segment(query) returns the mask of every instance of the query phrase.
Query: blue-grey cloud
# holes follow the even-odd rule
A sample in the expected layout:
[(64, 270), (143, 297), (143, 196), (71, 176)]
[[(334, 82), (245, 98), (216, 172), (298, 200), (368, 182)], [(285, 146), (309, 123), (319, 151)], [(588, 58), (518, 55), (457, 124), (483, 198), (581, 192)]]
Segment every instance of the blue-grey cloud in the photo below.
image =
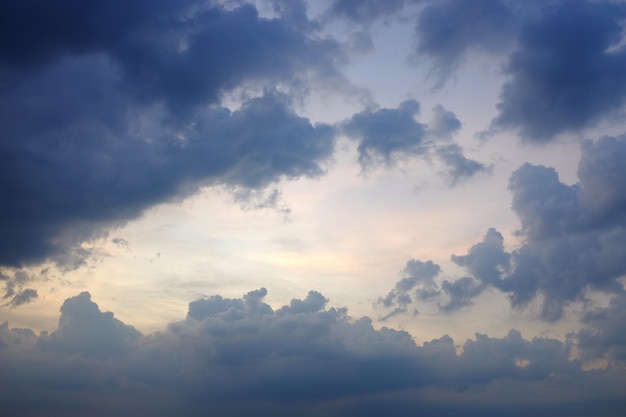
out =
[[(253, 412), (260, 415), (380, 415), (381, 410), (394, 410), (394, 415), (413, 415), (416, 410), (437, 411), (464, 410), (465, 415), (498, 415), (506, 406), (531, 410), (549, 410), (555, 416), (586, 415), (571, 412), (576, 406), (594, 410), (593, 415), (619, 416), (623, 405), (623, 386), (626, 376), (620, 363), (610, 363), (607, 370), (584, 372), (580, 360), (570, 359), (573, 344), (546, 338), (525, 339), (513, 329), (503, 339), (480, 334), (464, 343), (462, 354), (448, 335), (417, 346), (407, 332), (383, 328), (376, 330), (368, 318), (352, 319), (344, 309), (325, 308), (326, 299), (316, 291), (275, 311), (262, 301), (267, 292), (262, 288), (236, 300), (217, 296), (192, 302), (187, 320), (169, 324), (163, 331), (144, 336), (109, 313), (100, 311), (87, 292), (64, 301), (58, 330), (37, 336), (31, 329), (10, 329), (7, 323), (0, 325), (0, 358), (4, 366), (0, 381), (5, 388), (0, 396), (0, 404), (5, 412), (26, 416), (45, 415), (131, 415), (171, 415), (174, 411), (190, 416), (205, 415), (207, 408), (224, 416), (241, 416)], [(468, 396), (480, 395), (480, 406)], [(550, 386), (549, 396), (540, 394)]]
[(620, 111), (626, 100), (626, 78), (622, 69), (626, 64), (626, 50), (619, 45), (623, 37), (623, 20), (626, 13), (626, 6), (621, 2), (576, 0), (555, 2), (546, 6), (541, 16), (526, 23), (522, 29), (517, 50), (513, 52), (504, 69), (509, 78), (503, 88), (498, 106), (499, 114), (492, 122), (492, 129), (508, 128), (517, 129), (525, 140), (545, 143), (561, 133), (572, 132), (593, 125), (600, 120)]
[[(469, 276), (441, 282), (434, 281), (429, 292), (448, 299), (440, 307), (445, 311), (452, 311), (470, 305), (474, 298), (490, 287), (509, 295), (512, 307), (523, 308), (540, 295), (542, 299), (541, 319), (552, 321), (560, 319), (566, 306), (575, 301), (584, 301), (586, 290), (601, 291), (610, 294), (621, 294), (624, 290), (620, 278), (626, 274), (626, 196), (626, 172), (621, 166), (626, 150), (626, 137), (604, 137), (594, 142), (584, 141), (578, 171), (579, 183), (572, 185), (563, 184), (553, 168), (526, 163), (511, 174), (509, 188), (513, 196), (512, 208), (520, 220), (521, 226), (517, 233), (522, 245), (509, 252), (505, 250), (503, 236), (494, 229), (489, 229), (482, 242), (476, 244), (464, 255), (452, 255), (452, 261), (466, 270)], [(391, 297), (385, 307), (397, 309), (392, 312), (405, 312), (413, 294), (422, 294), (419, 288), (410, 288), (402, 294), (403, 299)]]
[(426, 160), (440, 160), (444, 166), (443, 174), (452, 185), (481, 173), (489, 171), (489, 167), (464, 156), (462, 148), (452, 140), (452, 136), (459, 131), (462, 125), (454, 113), (440, 106), (433, 107), (433, 119), (429, 125), (421, 123), (416, 119), (420, 111), (420, 104), (415, 100), (408, 100), (401, 103), (397, 109), (383, 108), (375, 110), (364, 110), (339, 124), (340, 130), (349, 137), (359, 141), (358, 150), (359, 154), (358, 161), (363, 169), (369, 169), (381, 164), (387, 167), (393, 167), (400, 161), (413, 158), (420, 158)]
[[(0, 265), (18, 267), (51, 259), (67, 270), (82, 265), (89, 252), (79, 243), (105, 235), (108, 230), (137, 217), (153, 204), (184, 198), (204, 185), (223, 184), (229, 187), (259, 189), (279, 180), (322, 175), (324, 161), (333, 154), (333, 128), (314, 124), (292, 112), (290, 94), (301, 94), (303, 86), (342, 78), (334, 66), (343, 55), (335, 41), (317, 35), (311, 26), (297, 25), (295, 20), (303, 18), (297, 7), (276, 2), (279, 19), (262, 18), (251, 4), (225, 7), (213, 2), (159, 0), (155, 2), (139, 1), (130, 6), (123, 2), (62, 2), (53, 6), (45, 2), (4, 2), (1, 7), (0, 71), (3, 79), (0, 94), (0, 194), (4, 203), (0, 209), (0, 229), (4, 237), (0, 246)], [(254, 85), (256, 91), (244, 93), (241, 106), (234, 111), (220, 105), (224, 94)]]
[(456, 116), (453, 112), (446, 109), (440, 105), (436, 105), (432, 110), (433, 116), (428, 126), (430, 134), (441, 139), (450, 139), (461, 129), (462, 125), (461, 121)]
[[(380, 318), (384, 321), (398, 314), (407, 312), (409, 305), (413, 303), (413, 299), (411, 293), (415, 292), (422, 299), (439, 294), (439, 291), (435, 279), (441, 271), (440, 266), (430, 261), (423, 262), (418, 260), (409, 260), (406, 265), (403, 271), (403, 277), (385, 297), (380, 297), (377, 301), (378, 305), (388, 308), (393, 307), (392, 311)], [(414, 307), (413, 314), (417, 314), (418, 310)]]
[(404, 6), (409, 2), (406, 0), (387, 0), (383, 1), (379, 0), (334, 0), (326, 12), (327, 18), (341, 18), (346, 19), (354, 23), (369, 24), (379, 19), (393, 17), (403, 10)]
[(464, 180), (471, 178), (479, 174), (486, 174), (491, 172), (491, 166), (485, 164), (468, 158), (464, 155), (461, 146), (455, 143), (451, 143), (446, 145), (440, 145), (436, 147), (435, 153), (444, 165), (443, 175), (448, 179), (449, 184), (453, 186)]
[(576, 333), (576, 339), (580, 350), (584, 358), (589, 359), (603, 359), (613, 362), (622, 362), (626, 361), (626, 338), (622, 330), (626, 324), (626, 294), (622, 293), (611, 298), (609, 305), (605, 308), (596, 309), (588, 312), (583, 316), (583, 321), (587, 326)]
[(407, 100), (399, 105), (397, 109), (384, 108), (372, 111), (366, 110), (353, 116), (343, 124), (343, 132), (349, 136), (360, 140), (358, 148), (359, 154), (359, 163), (365, 168), (382, 162), (388, 165), (393, 165), (397, 159), (426, 154), (429, 146), (426, 142), (427, 126), (418, 122), (415, 118), (420, 112), (420, 104), (414, 100)]
[(461, 0), (433, 1), (423, 9), (416, 22), (416, 30), (417, 44), (416, 51), (417, 57), (427, 57), (433, 62), (438, 84), (443, 81), (459, 66), (468, 51), (474, 50), (492, 52), (503, 52), (512, 44), (515, 39), (521, 13), (512, 6), (509, 2), (501, 0), (482, 0), (469, 2)]

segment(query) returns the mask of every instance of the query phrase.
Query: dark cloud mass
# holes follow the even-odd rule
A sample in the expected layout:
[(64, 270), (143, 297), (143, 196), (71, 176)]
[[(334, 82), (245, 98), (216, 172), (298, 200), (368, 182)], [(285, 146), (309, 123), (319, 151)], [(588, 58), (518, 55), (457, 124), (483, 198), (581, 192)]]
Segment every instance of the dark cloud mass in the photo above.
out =
[[(4, 234), (0, 247), (0, 265), (18, 267), (52, 258), (67, 269), (79, 266), (88, 253), (80, 244), (140, 215), (148, 206), (185, 197), (202, 186), (219, 183), (257, 189), (284, 178), (313, 177), (323, 174), (322, 162), (333, 153), (333, 131), (329, 126), (315, 125), (292, 112), (289, 97), (275, 90), (299, 89), (304, 77), (313, 83), (338, 76), (333, 64), (340, 54), (333, 40), (322, 39), (307, 30), (295, 31), (290, 20), (260, 18), (252, 5), (226, 9), (216, 4), (191, 1), (134, 2), (131, 7), (122, 2), (59, 2), (2, 2), (1, 13), (0, 72), (4, 75), (0, 92), (0, 122), (4, 128), (0, 140), (0, 229)], [(235, 111), (219, 106), (222, 94), (252, 84), (265, 91), (261, 97), (245, 99), (241, 107)]]
[(620, 280), (626, 273), (626, 192), (623, 159), (626, 152), (626, 137), (604, 137), (594, 142), (588, 140), (582, 144), (582, 154), (578, 169), (579, 184), (564, 185), (553, 168), (526, 163), (514, 172), (509, 181), (509, 188), (513, 196), (512, 208), (522, 224), (517, 233), (522, 240), (521, 246), (510, 252), (505, 251), (503, 236), (494, 229), (488, 230), (483, 241), (471, 247), (466, 255), (452, 255), (452, 261), (465, 269), (470, 275), (454, 281), (430, 282), (427, 291), (416, 286), (415, 280), (400, 293), (398, 289), (407, 279), (402, 279), (382, 304), (396, 309), (390, 314), (405, 311), (412, 293), (446, 296), (449, 301), (441, 306), (443, 310), (451, 311), (471, 304), (471, 300), (488, 287), (495, 288), (509, 295), (513, 307), (524, 307), (538, 296), (542, 298), (541, 319), (552, 321), (560, 319), (566, 306), (572, 302), (585, 300), (587, 290), (596, 290), (611, 294), (623, 294), (624, 288)]
[[(417, 346), (408, 333), (385, 328), (376, 331), (368, 318), (352, 319), (344, 309), (324, 308), (327, 300), (316, 291), (275, 311), (263, 301), (266, 289), (253, 291), (238, 300), (215, 296), (190, 303), (188, 319), (170, 324), (164, 331), (144, 336), (109, 313), (101, 311), (85, 292), (64, 302), (58, 330), (37, 336), (29, 329), (9, 329), (7, 322), (0, 327), (0, 357), (4, 366), (0, 379), (4, 387), (0, 405), (5, 412), (19, 416), (52, 415), (134, 415), (205, 415), (207, 408), (222, 416), (263, 415), (285, 415), (376, 416), (383, 410), (394, 410), (394, 415), (409, 416), (419, 412), (453, 414), (462, 409), (467, 416), (497, 416), (505, 406), (523, 410), (547, 409), (555, 416), (583, 416), (588, 414), (570, 411), (574, 408), (592, 409), (595, 416), (619, 416), (624, 404), (624, 373), (618, 362), (602, 371), (583, 371), (580, 360), (570, 359), (572, 344), (545, 338), (524, 339), (519, 332), (512, 330), (502, 339), (480, 334), (464, 343), (462, 353), (457, 353), (453, 340), (448, 335)], [(408, 265), (426, 278), (438, 272), (428, 263)], [(600, 392), (594, 384), (600, 382), (611, 388)], [(481, 397), (480, 405), (465, 394)], [(550, 395), (540, 394), (550, 386)]]
[(626, 98), (625, 78), (626, 50), (620, 45), (623, 35), (623, 22), (626, 11), (626, 6), (620, 2), (579, 0), (558, 2), (546, 6), (545, 13), (539, 18), (528, 22), (521, 31), (518, 48), (511, 56), (504, 70), (510, 79), (503, 87), (498, 107), (499, 115), (491, 122), (494, 128), (517, 128), (523, 137), (529, 141), (546, 142), (559, 133), (570, 132), (592, 125), (602, 119), (621, 110)]

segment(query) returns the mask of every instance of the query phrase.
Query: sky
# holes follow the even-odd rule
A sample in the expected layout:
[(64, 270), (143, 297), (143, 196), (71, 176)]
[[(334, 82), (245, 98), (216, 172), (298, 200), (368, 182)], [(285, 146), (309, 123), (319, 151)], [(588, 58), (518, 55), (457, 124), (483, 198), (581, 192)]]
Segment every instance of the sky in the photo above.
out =
[(0, 5), (0, 410), (15, 416), (301, 415), (306, 416), (502, 416), (623, 417), (626, 412), (626, 81), (625, 2), (604, 0), (255, 0), (6, 0)]

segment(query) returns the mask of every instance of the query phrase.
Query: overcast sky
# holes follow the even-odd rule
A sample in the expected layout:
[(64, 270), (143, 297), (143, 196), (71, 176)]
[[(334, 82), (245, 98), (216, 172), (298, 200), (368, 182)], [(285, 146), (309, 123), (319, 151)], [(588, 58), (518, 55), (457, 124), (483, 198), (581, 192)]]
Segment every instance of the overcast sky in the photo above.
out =
[(18, 416), (143, 416), (256, 415), (348, 416), (415, 415), (623, 417), (626, 407), (626, 85), (625, 2), (602, 0), (256, 0), (4, 0), (0, 6), (0, 324), (0, 409)]

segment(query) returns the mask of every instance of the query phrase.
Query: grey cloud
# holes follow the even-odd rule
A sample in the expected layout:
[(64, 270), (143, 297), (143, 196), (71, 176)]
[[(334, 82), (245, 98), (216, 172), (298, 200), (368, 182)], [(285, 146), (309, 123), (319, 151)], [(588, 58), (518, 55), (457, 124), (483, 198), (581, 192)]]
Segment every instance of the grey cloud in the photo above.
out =
[(429, 133), (438, 138), (449, 139), (461, 129), (462, 125), (461, 121), (456, 116), (454, 113), (446, 109), (442, 105), (437, 105), (432, 109), (433, 113), (433, 117), (429, 124)]
[(24, 304), (27, 304), (35, 300), (38, 296), (38, 292), (33, 289), (28, 288), (21, 291), (14, 296), (8, 304), (12, 308), (18, 307)]
[[(494, 229), (489, 229), (482, 242), (471, 247), (466, 255), (452, 255), (452, 261), (465, 269), (470, 276), (457, 279), (431, 283), (433, 296), (448, 298), (448, 302), (440, 305), (443, 311), (452, 311), (471, 304), (473, 299), (490, 286), (509, 295), (512, 307), (522, 308), (538, 297), (542, 298), (541, 318), (548, 321), (560, 320), (566, 306), (573, 302), (585, 300), (585, 291), (590, 289), (611, 294), (621, 294), (624, 290), (620, 280), (626, 273), (626, 189), (623, 184), (626, 173), (621, 167), (626, 148), (626, 137), (604, 137), (594, 142), (586, 140), (582, 145), (581, 159), (578, 170), (579, 183), (572, 185), (562, 184), (555, 169), (526, 163), (511, 174), (509, 188), (513, 196), (512, 208), (522, 224), (517, 233), (522, 245), (510, 252), (505, 251), (503, 236)], [(408, 311), (406, 307), (412, 300), (410, 292), (400, 293), (395, 288), (385, 299), (384, 307), (396, 307), (392, 314)], [(402, 299), (393, 298), (396, 293), (404, 295)]]
[[(396, 415), (412, 415), (417, 410), (463, 409), (466, 415), (498, 415), (504, 404), (550, 410), (550, 415), (571, 416), (572, 403), (595, 408), (595, 415), (617, 416), (624, 399), (615, 384), (626, 380), (623, 368), (611, 365), (606, 371), (583, 372), (579, 361), (569, 359), (571, 344), (545, 338), (525, 339), (513, 329), (502, 339), (480, 334), (463, 344), (463, 352), (458, 354), (453, 340), (446, 336), (417, 346), (406, 332), (383, 328), (376, 331), (368, 318), (351, 319), (344, 309), (324, 308), (325, 298), (314, 290), (303, 300), (296, 300), (277, 311), (267, 310), (262, 314), (246, 305), (262, 306), (266, 290), (248, 292), (243, 298), (229, 300), (216, 296), (190, 304), (190, 314), (187, 320), (170, 324), (164, 331), (144, 336), (100, 310), (85, 292), (64, 302), (58, 331), (38, 336), (28, 329), (10, 329), (7, 323), (0, 325), (0, 357), (5, 365), (0, 381), (7, 388), (0, 397), (0, 404), (6, 412), (27, 416), (41, 415), (107, 415), (115, 410), (116, 415), (170, 415), (176, 410), (189, 416), (206, 414), (207, 407), (223, 416), (242, 416), (253, 411), (261, 416), (279, 412), (283, 415), (378, 415), (381, 410), (396, 410)], [(466, 401), (463, 392), (481, 394), (481, 407)], [(213, 306), (198, 315), (191, 311), (203, 303)], [(520, 394), (536, 400), (532, 402), (511, 400)], [(551, 386), (550, 396), (536, 395)], [(238, 314), (222, 315), (231, 309)], [(359, 404), (369, 404), (366, 411)]]
[[(0, 193), (4, 202), (0, 210), (0, 229), (5, 237), (0, 245), (0, 265), (18, 267), (51, 259), (67, 270), (83, 265), (89, 253), (80, 243), (107, 235), (107, 231), (137, 217), (154, 204), (184, 198), (202, 186), (217, 184), (258, 190), (282, 179), (323, 175), (323, 163), (333, 153), (334, 131), (330, 126), (315, 125), (293, 113), (288, 97), (275, 92), (279, 86), (281, 91), (300, 92), (302, 84), (319, 85), (327, 80), (342, 80), (334, 65), (343, 56), (334, 40), (318, 36), (311, 27), (293, 26), (298, 10), (281, 7), (278, 19), (262, 19), (251, 4), (225, 8), (216, 3), (159, 1), (150, 2), (139, 1), (130, 6), (123, 2), (64, 2), (53, 7), (41, 2), (5, 2), (1, 7), (0, 71), (4, 83), (0, 95), (0, 123), (4, 127), (0, 142)], [(236, 111), (219, 106), (223, 94), (253, 85), (263, 92), (261, 97), (246, 98)]]
[[(525, 239), (525, 245), (512, 253), (515, 268), (502, 284), (503, 289), (511, 292), (513, 305), (523, 305), (540, 292), (545, 298), (543, 317), (549, 319), (557, 319), (561, 316), (564, 305), (582, 297), (583, 291), (588, 288), (610, 292), (621, 292), (623, 286), (617, 281), (626, 271), (626, 234), (623, 211), (618, 208), (623, 200), (624, 189), (620, 181), (613, 178), (620, 175), (619, 169), (608, 176), (604, 167), (614, 164), (626, 147), (626, 139), (605, 137), (593, 142), (584, 142), (578, 172), (580, 183), (570, 186), (561, 183), (555, 171), (545, 167), (526, 164), (513, 174), (510, 181), (510, 188), (514, 195), (512, 207), (522, 222), (520, 233)], [(599, 198), (589, 203), (595, 187), (606, 199)]]
[(443, 82), (457, 67), (470, 49), (491, 52), (501, 52), (515, 40), (516, 28), (519, 24), (518, 19), (519, 11), (514, 10), (508, 2), (500, 0), (482, 0), (469, 2), (461, 0), (434, 1), (427, 5), (419, 15), (416, 25), (417, 44), (416, 51), (417, 57), (424, 56), (429, 58), (433, 63), (439, 78), (437, 82)]
[(452, 141), (452, 137), (462, 126), (454, 113), (440, 106), (433, 108), (433, 119), (428, 126), (415, 120), (420, 110), (420, 104), (414, 100), (407, 100), (399, 105), (397, 109), (384, 108), (376, 110), (366, 110), (354, 115), (349, 119), (339, 124), (341, 131), (348, 136), (359, 141), (358, 150), (359, 154), (358, 161), (365, 170), (381, 164), (391, 168), (403, 159), (419, 157), (426, 160), (439, 159), (445, 167), (443, 174), (453, 186), (462, 181), (483, 172), (488, 172), (489, 168), (483, 164), (465, 157), (461, 147)]
[(436, 153), (443, 163), (446, 168), (443, 172), (444, 176), (448, 179), (450, 185), (454, 186), (463, 181), (482, 173), (487, 173), (491, 172), (491, 167), (477, 161), (468, 158), (464, 155), (461, 147), (455, 143), (436, 147)]
[(325, 307), (328, 301), (322, 294), (316, 291), (310, 291), (307, 296), (304, 300), (294, 299), (290, 302), (290, 305), (288, 311), (293, 314), (310, 313), (315, 313), (323, 310)]
[[(322, 162), (332, 154), (334, 143), (332, 128), (322, 125), (315, 125), (291, 112), (285, 97), (269, 94), (264, 97), (250, 100), (235, 112), (222, 108), (211, 109), (198, 116), (193, 126), (182, 128), (164, 128), (155, 141), (148, 141), (127, 131), (117, 132), (110, 123), (103, 125), (96, 120), (87, 120), (44, 130), (26, 136), (27, 141), (15, 144), (1, 152), (0, 158), (7, 162), (1, 167), (0, 188), (7, 203), (2, 206), (2, 229), (9, 238), (3, 241), (0, 263), (16, 266), (53, 257), (67, 265), (80, 265), (81, 255), (87, 254), (78, 244), (98, 234), (105, 227), (122, 223), (139, 215), (152, 204), (186, 196), (202, 185), (219, 183), (250, 188), (264, 187), (280, 178), (315, 177), (323, 174)], [(49, 94), (40, 101), (53, 105), (57, 98)], [(13, 113), (17, 117), (21, 112), (18, 100)]]
[(575, 334), (579, 349), (582, 353), (585, 359), (606, 359), (612, 362), (622, 363), (626, 363), (626, 337), (623, 331), (626, 321), (626, 295), (622, 293), (611, 298), (609, 305), (605, 308), (597, 309), (586, 313), (583, 317), (583, 322), (588, 326)]
[(142, 334), (131, 326), (126, 325), (114, 317), (112, 312), (101, 312), (97, 304), (92, 301), (89, 292), (83, 292), (77, 296), (67, 299), (60, 308), (61, 314), (59, 321), (58, 329), (47, 337), (42, 338), (41, 342), (46, 349), (57, 350), (67, 354), (79, 353), (88, 357), (103, 359), (128, 354)]
[(39, 296), (36, 290), (23, 287), (34, 279), (33, 275), (27, 273), (23, 271), (16, 271), (4, 272), (0, 270), (0, 282), (4, 282), (5, 287), (2, 299), (7, 301), (2, 306), (8, 306), (12, 308), (15, 308), (33, 301)]
[[(403, 271), (403, 277), (387, 295), (378, 299), (377, 304), (386, 308), (395, 307), (392, 311), (380, 318), (384, 321), (398, 314), (407, 312), (409, 305), (413, 303), (413, 299), (411, 293), (415, 293), (422, 299), (431, 297), (438, 294), (439, 290), (435, 280), (441, 271), (440, 266), (430, 261), (423, 262), (418, 260), (409, 260), (406, 265)], [(414, 308), (413, 313), (417, 314), (418, 310)]]
[(343, 132), (351, 137), (360, 139), (359, 148), (359, 163), (364, 167), (369, 167), (383, 161), (386, 165), (393, 165), (396, 159), (408, 156), (414, 156), (426, 153), (428, 149), (426, 142), (427, 126), (416, 121), (415, 117), (420, 111), (419, 103), (414, 100), (409, 100), (400, 104), (397, 109), (391, 109), (385, 108), (373, 111), (367, 110), (354, 115), (342, 125)]
[(448, 298), (448, 301), (444, 304), (440, 306), (441, 310), (448, 312), (454, 311), (465, 307), (473, 305), (472, 299), (481, 293), (484, 288), (484, 286), (470, 277), (463, 277), (452, 281), (444, 280), (441, 285), (441, 293), (445, 294)]
[(570, 132), (593, 125), (600, 120), (621, 110), (626, 98), (625, 79), (623, 68), (626, 62), (626, 53), (623, 47), (611, 50), (622, 41), (623, 29), (622, 23), (626, 12), (625, 4), (609, 1), (588, 1), (579, 0), (556, 2), (545, 7), (544, 12), (541, 16), (526, 23), (522, 29), (518, 48), (511, 56), (504, 70), (510, 78), (503, 88), (498, 106), (499, 114), (492, 122), (492, 129), (510, 128), (518, 129), (524, 139), (537, 142), (547, 142), (560, 133)]
[(510, 271), (511, 255), (504, 250), (504, 239), (501, 233), (491, 227), (484, 236), (483, 241), (471, 247), (466, 255), (452, 255), (451, 260), (458, 265), (464, 268), (483, 283), (488, 285), (499, 286), (503, 276)]
[(369, 24), (379, 19), (392, 17), (398, 14), (404, 7), (407, 2), (406, 0), (334, 0), (326, 12), (327, 18), (341, 18), (349, 20), (355, 23)]

